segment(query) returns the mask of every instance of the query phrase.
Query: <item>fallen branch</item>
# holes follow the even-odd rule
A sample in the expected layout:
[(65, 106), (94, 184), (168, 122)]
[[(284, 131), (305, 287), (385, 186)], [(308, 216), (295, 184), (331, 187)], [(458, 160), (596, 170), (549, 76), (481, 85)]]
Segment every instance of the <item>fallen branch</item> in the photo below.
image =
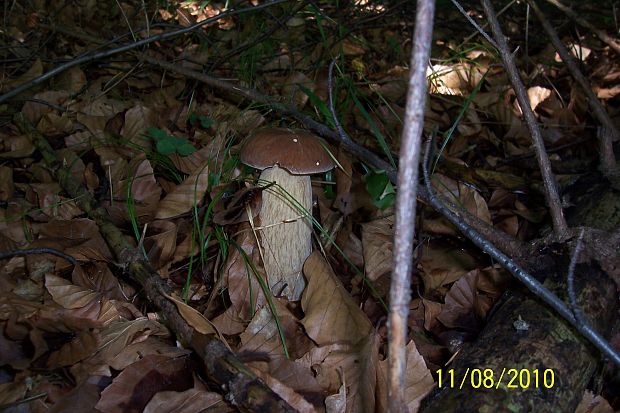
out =
[(77, 260), (71, 256), (64, 253), (63, 252), (53, 248), (47, 248), (43, 247), (41, 248), (35, 248), (16, 250), (4, 251), (0, 252), (0, 259), (4, 259), (16, 256), (20, 256), (40, 254), (49, 254), (57, 256), (65, 260), (74, 266), (77, 265)]
[(127, 264), (127, 271), (131, 278), (142, 286), (149, 300), (160, 309), (166, 323), (182, 342), (192, 348), (204, 362), (207, 375), (228, 394), (227, 399), (242, 411), (247, 412), (261, 411), (284, 412), (296, 411), (263, 383), (218, 339), (212, 336), (198, 333), (190, 326), (180, 314), (175, 304), (164, 296), (170, 295), (169, 288), (140, 252), (129, 244), (121, 231), (111, 223), (105, 209), (97, 206), (95, 200), (88, 190), (71, 175), (71, 171), (57, 158), (53, 149), (37, 129), (21, 113), (16, 115), (15, 121), (23, 133), (27, 134), (41, 154), (61, 186), (83, 211), (94, 221), (119, 262)]

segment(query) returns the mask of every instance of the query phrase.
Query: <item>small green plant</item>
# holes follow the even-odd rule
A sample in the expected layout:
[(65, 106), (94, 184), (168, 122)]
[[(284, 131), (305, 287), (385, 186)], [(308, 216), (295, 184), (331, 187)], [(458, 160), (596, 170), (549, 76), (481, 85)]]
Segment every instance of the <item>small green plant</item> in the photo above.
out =
[(311, 103), (314, 107), (320, 119), (328, 123), (331, 128), (336, 128), (335, 123), (331, 112), (328, 107), (326, 103), (321, 100), (314, 92), (303, 85), (298, 83), (297, 87), (298, 86), (303, 93), (307, 95)]
[(394, 205), (395, 199), (395, 190), (388, 177), (385, 171), (369, 171), (364, 178), (366, 184), (366, 188), (372, 199), (374, 205), (380, 209), (384, 209)]
[(386, 39), (387, 40), (388, 52), (389, 57), (397, 61), (403, 61), (404, 59), (403, 57), (404, 55), (400, 41), (394, 36), (391, 36)]
[(208, 129), (213, 125), (215, 121), (212, 119), (204, 115), (200, 115), (195, 113), (193, 113), (189, 116), (188, 120), (189, 124), (193, 126), (198, 125), (203, 129)]
[(155, 141), (157, 152), (162, 155), (168, 156), (176, 153), (181, 156), (186, 156), (190, 155), (196, 151), (193, 145), (186, 139), (172, 136), (160, 129), (151, 127), (147, 131), (147, 135)]

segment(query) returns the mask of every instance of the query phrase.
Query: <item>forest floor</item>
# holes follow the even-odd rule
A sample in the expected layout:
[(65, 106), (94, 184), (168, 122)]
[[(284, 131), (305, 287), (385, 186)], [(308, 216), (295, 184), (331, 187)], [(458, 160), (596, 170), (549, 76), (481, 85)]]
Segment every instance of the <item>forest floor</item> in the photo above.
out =
[[(12, 412), (198, 412), (223, 412), (250, 409), (225, 374), (255, 376), (297, 411), (385, 412), (387, 406), (387, 319), (393, 259), (397, 167), (406, 100), (416, 2), (242, 2), (234, 14), (220, 2), (179, 1), (157, 2), (65, 0), (50, 2), (12, 1), (3, 5), (0, 94), (0, 410)], [(424, 135), (436, 135), (437, 151), (432, 163), (432, 183), (437, 193), (516, 242), (530, 243), (549, 233), (551, 223), (531, 137), (498, 53), (449, 1), (438, 1), (431, 57), (427, 72), (429, 92), (424, 120)], [(497, 303), (517, 282), (429, 205), (419, 201), (409, 309), (406, 386), (408, 411), (417, 412), (423, 399), (444, 381), (452, 360), (479, 336)], [(495, 2), (542, 134), (570, 225), (586, 225), (610, 232), (618, 231), (618, 205), (609, 206), (609, 216), (582, 216), (572, 210), (590, 196), (592, 203), (604, 202), (589, 190), (604, 181), (594, 179), (587, 189), (582, 179), (599, 175), (599, 129), (584, 93), (574, 81), (547, 36), (523, 2)], [(249, 136), (265, 127), (306, 128), (310, 118), (330, 131), (336, 127), (329, 103), (328, 66), (337, 57), (333, 78), (334, 113), (354, 144), (375, 154), (371, 160), (316, 127), (337, 167), (332, 171), (312, 176), (313, 205), (292, 221), (312, 223), (314, 251), (303, 267), (305, 286), (300, 300), (288, 300), (268, 282), (262, 258), (273, 246), (260, 244), (262, 192), (276, 190), (258, 179), (258, 172), (240, 161), (239, 154)], [(616, 126), (620, 117), (619, 55), (593, 33), (545, 2), (543, 9)], [(579, 412), (611, 412), (620, 410), (620, 377), (617, 367), (602, 363), (577, 396)], [(610, 34), (618, 33), (616, 10), (612, 2), (572, 2), (578, 15)], [(214, 354), (201, 354), (198, 337), (212, 337), (237, 356), (225, 369)], [(465, 11), (488, 31), (480, 5), (467, 1)], [(620, 352), (620, 335), (617, 329), (606, 338)], [(620, 273), (610, 275), (620, 287)]]

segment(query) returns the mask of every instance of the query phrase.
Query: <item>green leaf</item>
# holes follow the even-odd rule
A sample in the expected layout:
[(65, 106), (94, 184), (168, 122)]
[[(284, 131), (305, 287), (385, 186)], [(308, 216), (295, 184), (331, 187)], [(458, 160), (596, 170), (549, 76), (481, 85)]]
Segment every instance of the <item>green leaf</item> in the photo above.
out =
[(335, 128), (335, 123), (331, 112), (328, 107), (326, 103), (321, 100), (313, 91), (301, 84), (296, 85), (301, 89), (303, 93), (307, 95), (311, 103), (315, 108), (319, 110), (324, 120), (328, 123), (330, 127)]
[(192, 126), (198, 123), (200, 124), (201, 128), (206, 129), (210, 128), (214, 123), (214, 120), (204, 115), (200, 115), (195, 113), (192, 113), (189, 117), (188, 121)]
[(362, 116), (370, 126), (371, 130), (377, 141), (393, 167), (396, 167), (396, 164), (384, 136), (381, 132), (379, 127), (375, 121), (370, 115), (362, 103), (358, 98), (353, 87), (350, 83), (351, 96), (357, 109), (358, 109)]
[(147, 134), (153, 138), (157, 141), (159, 140), (168, 138), (169, 136), (166, 132), (158, 128), (151, 127), (147, 129)]
[(195, 152), (196, 150), (188, 140), (184, 138), (179, 138), (170, 135), (164, 131), (158, 128), (150, 127), (152, 128), (147, 129), (147, 135), (151, 137), (156, 143), (156, 149), (159, 154), (167, 156), (177, 153), (182, 156), (186, 156)]
[(185, 141), (177, 145), (176, 150), (177, 153), (182, 156), (186, 156), (190, 155), (196, 151), (196, 149), (189, 142)]
[(372, 199), (374, 205), (381, 209), (384, 209), (394, 204), (395, 200), (395, 190), (392, 184), (391, 184), (387, 175), (384, 171), (371, 171), (365, 176), (366, 188)]
[(389, 194), (384, 197), (384, 198), (376, 200), (373, 200), (373, 204), (380, 209), (385, 209), (395, 204), (395, 194)]
[(158, 152), (159, 153), (163, 155), (170, 155), (176, 152), (177, 150), (176, 145), (175, 147), (174, 141), (172, 141), (168, 139), (159, 139), (156, 144), (156, 148)]
[(373, 199), (378, 198), (384, 192), (386, 184), (390, 181), (387, 176), (383, 171), (371, 171), (365, 176), (366, 188), (369, 193)]

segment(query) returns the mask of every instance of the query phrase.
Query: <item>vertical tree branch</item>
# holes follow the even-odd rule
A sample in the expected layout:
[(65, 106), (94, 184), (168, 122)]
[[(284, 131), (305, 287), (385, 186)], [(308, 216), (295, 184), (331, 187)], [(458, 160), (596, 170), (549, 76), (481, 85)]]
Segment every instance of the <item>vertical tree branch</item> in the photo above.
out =
[(604, 31), (599, 29), (584, 19), (580, 17), (570, 8), (563, 4), (557, 0), (545, 0), (549, 3), (553, 5), (562, 11), (572, 19), (580, 25), (590, 30), (602, 41), (608, 45), (612, 49), (617, 53), (620, 54), (620, 43), (614, 38), (610, 36)]
[(560, 200), (554, 175), (552, 171), (549, 159), (546, 153), (542, 136), (535, 117), (530, 105), (526, 90), (520, 78), (518, 70), (515, 63), (514, 57), (509, 50), (507, 42), (497, 19), (496, 14), (491, 4), (490, 0), (481, 0), (485, 13), (490, 24), (496, 42), (499, 47), (499, 51), (505, 68), (515, 92), (527, 126), (530, 132), (534, 146), (545, 189), (545, 196), (549, 207), (555, 234), (561, 237), (567, 232), (567, 225), (563, 214)]
[(614, 171), (616, 167), (616, 161), (613, 151), (612, 140), (618, 136), (618, 132), (614, 124), (601, 103), (592, 90), (588, 81), (581, 72), (574, 58), (566, 48), (557, 34), (534, 0), (528, 0), (528, 3), (532, 8), (551, 40), (553, 45), (573, 77), (582, 89), (588, 98), (588, 103), (597, 119), (609, 133), (600, 133), (598, 134), (602, 171), (607, 174)]
[(404, 128), (400, 148), (397, 197), (396, 202), (396, 221), (394, 251), (394, 271), (392, 277), (390, 292), (389, 335), (389, 353), (388, 362), (389, 370), (388, 387), (389, 411), (394, 413), (405, 411), (404, 379), (406, 366), (405, 351), (407, 340), (407, 323), (410, 295), (410, 281), (415, 225), (418, 172), (427, 88), (426, 68), (430, 55), (433, 28), (434, 10), (434, 0), (418, 0), (413, 41), (414, 45), (411, 56), (409, 82)]

